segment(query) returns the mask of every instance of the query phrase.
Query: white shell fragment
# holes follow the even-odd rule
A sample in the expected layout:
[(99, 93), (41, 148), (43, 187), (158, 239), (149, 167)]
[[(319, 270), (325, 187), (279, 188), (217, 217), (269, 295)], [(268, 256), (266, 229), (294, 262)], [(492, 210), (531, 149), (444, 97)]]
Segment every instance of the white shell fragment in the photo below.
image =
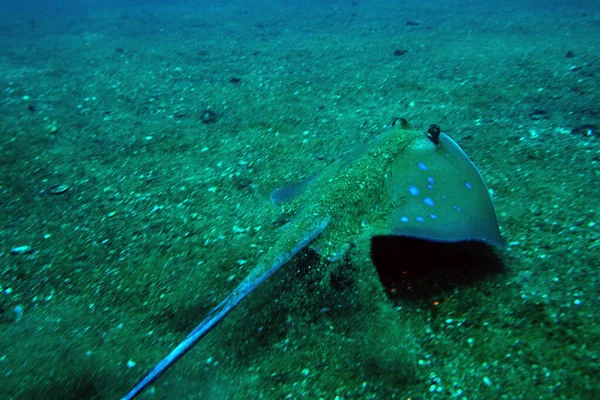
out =
[(12, 255), (29, 254), (33, 253), (34, 249), (32, 247), (25, 245), (23, 246), (18, 246), (11, 249), (10, 252)]

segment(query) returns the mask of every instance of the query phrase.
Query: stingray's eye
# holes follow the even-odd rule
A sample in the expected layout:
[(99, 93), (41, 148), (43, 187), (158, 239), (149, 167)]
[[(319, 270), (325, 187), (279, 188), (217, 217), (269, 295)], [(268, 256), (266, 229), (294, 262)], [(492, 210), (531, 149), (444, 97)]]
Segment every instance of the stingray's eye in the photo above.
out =
[(402, 129), (410, 129), (410, 125), (406, 119), (401, 117), (395, 117), (392, 122), (392, 126), (394, 126), (398, 127)]
[(427, 136), (430, 141), (436, 145), (440, 144), (439, 143), (439, 137), (441, 133), (441, 129), (439, 125), (435, 124), (430, 124), (428, 127), (427, 132)]

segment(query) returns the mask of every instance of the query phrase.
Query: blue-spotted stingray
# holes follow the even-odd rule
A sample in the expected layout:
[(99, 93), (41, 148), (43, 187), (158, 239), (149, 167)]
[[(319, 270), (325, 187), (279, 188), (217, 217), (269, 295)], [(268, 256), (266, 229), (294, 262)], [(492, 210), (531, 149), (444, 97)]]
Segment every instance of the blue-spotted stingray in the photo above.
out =
[(366, 237), (381, 236), (403, 236), (438, 242), (478, 241), (500, 247), (504, 245), (488, 190), (478, 170), (459, 146), (436, 125), (430, 125), (426, 133), (413, 131), (405, 119), (397, 118), (389, 129), (368, 144), (346, 154), (327, 167), (320, 173), (304, 181), (273, 192), (270, 199), (276, 204), (282, 204), (284, 212), (294, 216), (284, 229), (279, 240), (264, 254), (250, 273), (188, 336), (161, 361), (123, 398), (131, 400), (157, 379), (232, 311), (241, 301), (302, 249), (310, 246), (330, 260), (336, 260), (351, 243)]

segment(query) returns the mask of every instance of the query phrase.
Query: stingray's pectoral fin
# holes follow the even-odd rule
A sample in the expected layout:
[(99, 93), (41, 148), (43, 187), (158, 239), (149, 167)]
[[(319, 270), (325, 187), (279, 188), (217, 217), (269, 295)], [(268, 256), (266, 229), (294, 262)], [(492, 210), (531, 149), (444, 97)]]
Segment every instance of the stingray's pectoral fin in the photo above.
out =
[(389, 182), (393, 202), (396, 206), (390, 216), (389, 224), (392, 235), (406, 236), (439, 242), (480, 241), (493, 245), (503, 247), (504, 241), (500, 233), (495, 212), (485, 183), (476, 167), (458, 145), (442, 132), (437, 143), (425, 137), (415, 141), (394, 161), (391, 178)]
[(269, 265), (258, 264), (238, 287), (207, 315), (205, 319), (168, 355), (162, 360), (126, 395), (121, 399), (126, 400), (134, 398), (157, 379), (173, 365), (220, 322), (247, 296), (301, 250), (311, 243), (329, 224), (330, 217), (315, 222), (311, 228), (290, 251), (285, 252), (269, 260)]

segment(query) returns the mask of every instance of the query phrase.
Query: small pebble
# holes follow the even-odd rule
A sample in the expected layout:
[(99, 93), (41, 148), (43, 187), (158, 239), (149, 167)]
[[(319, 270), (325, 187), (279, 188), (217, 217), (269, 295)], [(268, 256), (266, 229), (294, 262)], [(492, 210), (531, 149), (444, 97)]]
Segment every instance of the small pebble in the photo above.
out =
[(34, 249), (32, 247), (25, 245), (24, 246), (20, 246), (12, 248), (10, 251), (11, 254), (14, 255), (29, 254), (33, 253)]
[(13, 322), (16, 323), (20, 321), (23, 315), (24, 309), (25, 308), (21, 305), (16, 305), (13, 310), (14, 316)]
[(48, 193), (51, 195), (58, 195), (66, 193), (70, 188), (68, 185), (64, 184), (58, 184), (54, 185), (48, 189)]

